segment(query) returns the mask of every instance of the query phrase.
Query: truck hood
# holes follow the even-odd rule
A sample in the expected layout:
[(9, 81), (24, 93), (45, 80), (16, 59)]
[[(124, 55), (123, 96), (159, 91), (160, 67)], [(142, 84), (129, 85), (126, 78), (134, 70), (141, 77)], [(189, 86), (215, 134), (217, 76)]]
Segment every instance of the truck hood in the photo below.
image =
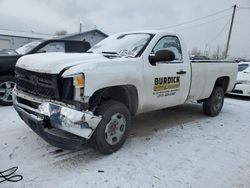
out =
[(57, 74), (61, 72), (64, 68), (65, 69), (81, 64), (89, 63), (90, 61), (94, 63), (94, 62), (107, 61), (108, 58), (107, 58), (100, 54), (82, 53), (42, 53), (44, 54), (39, 54), (27, 55), (20, 58), (17, 63), (16, 66), (24, 69), (37, 72), (53, 74)]

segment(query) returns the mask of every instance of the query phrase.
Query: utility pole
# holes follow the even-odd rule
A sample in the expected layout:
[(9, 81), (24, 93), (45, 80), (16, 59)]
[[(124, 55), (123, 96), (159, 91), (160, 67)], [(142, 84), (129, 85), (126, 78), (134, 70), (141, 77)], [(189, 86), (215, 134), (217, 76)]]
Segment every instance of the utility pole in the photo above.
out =
[(80, 32), (82, 32), (82, 23), (80, 23), (79, 33)]
[(228, 56), (228, 54), (230, 43), (232, 31), (234, 22), (235, 14), (237, 6), (238, 5), (234, 5), (233, 8), (233, 12), (231, 22), (229, 33), (226, 47), (225, 56), (225, 60)]

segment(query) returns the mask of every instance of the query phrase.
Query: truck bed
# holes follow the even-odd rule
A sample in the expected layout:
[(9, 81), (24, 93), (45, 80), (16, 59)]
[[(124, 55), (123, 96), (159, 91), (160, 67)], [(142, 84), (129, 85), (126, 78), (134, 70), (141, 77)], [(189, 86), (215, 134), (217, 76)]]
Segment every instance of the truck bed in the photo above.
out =
[(233, 90), (235, 84), (234, 82), (230, 82), (230, 80), (236, 80), (237, 74), (237, 63), (230, 61), (221, 61), (207, 60), (203, 60), (199, 61), (195, 60), (191, 62), (191, 72), (192, 70), (191, 85), (188, 100), (195, 101), (204, 99), (208, 98), (214, 87), (214, 84), (218, 78), (220, 78), (222, 74), (224, 78), (225, 77), (228, 77), (229, 84), (228, 85), (226, 92)]

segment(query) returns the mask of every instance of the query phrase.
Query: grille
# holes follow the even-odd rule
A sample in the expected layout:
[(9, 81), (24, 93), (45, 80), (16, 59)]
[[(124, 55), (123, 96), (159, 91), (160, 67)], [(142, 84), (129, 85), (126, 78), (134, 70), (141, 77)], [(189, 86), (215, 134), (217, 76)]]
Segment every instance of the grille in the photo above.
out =
[(44, 97), (51, 99), (60, 99), (58, 80), (58, 75), (56, 74), (52, 74), (40, 73), (26, 70), (16, 67), (15, 71), (15, 75), (16, 79), (17, 89), (37, 96)]
[(17, 98), (18, 103), (24, 104), (35, 109), (37, 109), (38, 108), (40, 104), (35, 102), (31, 101), (18, 97)]

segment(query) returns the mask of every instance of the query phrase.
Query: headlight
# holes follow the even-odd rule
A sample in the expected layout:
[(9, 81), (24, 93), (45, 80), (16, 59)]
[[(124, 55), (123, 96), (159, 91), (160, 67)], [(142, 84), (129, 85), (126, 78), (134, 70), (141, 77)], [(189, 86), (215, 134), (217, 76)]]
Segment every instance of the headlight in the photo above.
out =
[(73, 78), (73, 84), (75, 87), (76, 88), (83, 88), (85, 84), (85, 78), (83, 74), (76, 74), (78, 75), (74, 75)]

